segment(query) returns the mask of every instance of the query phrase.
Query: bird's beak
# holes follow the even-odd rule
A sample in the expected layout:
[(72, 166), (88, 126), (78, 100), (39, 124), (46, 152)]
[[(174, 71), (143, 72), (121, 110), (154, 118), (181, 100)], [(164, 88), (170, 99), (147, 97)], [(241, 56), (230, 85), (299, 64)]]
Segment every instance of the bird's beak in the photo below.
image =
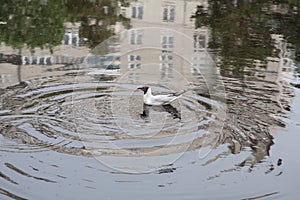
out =
[(136, 88), (142, 90), (143, 90), (143, 87), (138, 87), (140, 88)]

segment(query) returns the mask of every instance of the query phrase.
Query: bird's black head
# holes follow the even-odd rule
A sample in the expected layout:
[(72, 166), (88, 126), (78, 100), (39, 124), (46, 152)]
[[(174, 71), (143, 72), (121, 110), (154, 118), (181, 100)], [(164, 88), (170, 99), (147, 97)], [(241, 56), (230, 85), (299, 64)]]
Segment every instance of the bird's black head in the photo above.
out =
[(142, 87), (136, 88), (141, 90), (145, 93), (143, 94), (146, 94), (149, 88), (148, 86), (144, 86)]

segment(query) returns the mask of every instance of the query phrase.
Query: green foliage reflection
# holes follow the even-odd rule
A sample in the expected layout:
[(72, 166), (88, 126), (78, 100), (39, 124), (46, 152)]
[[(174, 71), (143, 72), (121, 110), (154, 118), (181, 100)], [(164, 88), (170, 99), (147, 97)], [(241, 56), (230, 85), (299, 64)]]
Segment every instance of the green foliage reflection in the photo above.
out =
[(55, 1), (47, 1), (46, 5), (42, 3), (46, 1), (36, 0), (26, 1), (28, 0), (3, 0), (1, 4), (0, 21), (5, 22), (5, 24), (0, 24), (0, 41), (5, 43), (6, 45), (11, 46), (15, 48), (22, 48), (25, 44), (32, 50), (36, 47), (47, 48), (51, 48), (57, 45), (61, 42), (65, 29), (63, 24), (68, 17), (67, 16), (66, 7), (62, 6)]
[(252, 67), (255, 62), (266, 63), (268, 57), (278, 57), (278, 49), (275, 48), (271, 35), (273, 33), (282, 34), (288, 42), (292, 43), (296, 49), (296, 57), (299, 61), (300, 53), (299, 37), (300, 29), (299, 5), (299, 1), (286, 0), (276, 1), (257, 1), (259, 0), (249, 1), (240, 0), (234, 1), (210, 0), (208, 9), (198, 6), (195, 14), (192, 18), (196, 18), (195, 22), (196, 28), (206, 26), (211, 28), (211, 40), (209, 44), (209, 48), (220, 56), (221, 73), (225, 75), (230, 72), (236, 75), (244, 75), (246, 67)]
[(1, 31), (0, 42), (4, 42), (8, 46), (19, 49), (25, 46), (25, 45), (33, 51), (36, 47), (53, 49), (52, 48), (60, 44), (63, 38), (65, 31), (64, 22), (81, 22), (80, 32), (81, 36), (87, 38), (89, 47), (93, 47), (100, 43), (112, 35), (114, 34), (111, 26), (120, 21), (129, 26), (129, 20), (121, 16), (117, 16), (117, 2), (109, 0), (36, 0), (4, 0), (1, 2), (0, 19), (0, 33)]

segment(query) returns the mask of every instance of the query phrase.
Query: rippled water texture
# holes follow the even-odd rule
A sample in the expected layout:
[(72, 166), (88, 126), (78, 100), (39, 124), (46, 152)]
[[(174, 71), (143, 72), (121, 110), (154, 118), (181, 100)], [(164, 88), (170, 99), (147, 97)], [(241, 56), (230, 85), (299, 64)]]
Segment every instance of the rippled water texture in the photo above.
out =
[[(50, 76), (29, 80), (2, 90), (1, 100), (2, 104), (1, 119), (1, 129), (2, 137), (1, 142), (2, 162), (4, 170), (0, 176), (6, 181), (5, 185), (25, 185), (29, 181), (35, 183), (42, 182), (45, 190), (48, 184), (55, 188), (64, 183), (75, 184), (72, 179), (81, 179), (74, 181), (98, 192), (94, 177), (101, 180), (102, 173), (117, 173), (124, 174), (131, 173), (162, 174), (177, 173), (177, 169), (183, 172), (192, 166), (198, 166), (204, 179), (213, 180), (223, 174), (241, 170), (245, 166), (250, 171), (255, 170), (255, 166), (259, 163), (265, 168), (266, 174), (274, 164), (266, 160), (273, 140), (268, 130), (284, 127), (284, 122), (278, 118), (287, 112), (278, 101), (269, 100), (274, 93), (278, 93), (277, 85), (268, 81), (247, 79), (242, 83), (249, 85), (246, 92), (242, 95), (233, 88), (239, 88), (240, 81), (236, 79), (223, 79), (224, 84), (228, 86), (226, 99), (222, 99), (220, 94), (215, 97), (209, 95), (207, 87), (201, 74), (190, 74), (190, 81), (182, 87), (188, 91), (170, 106), (144, 106), (142, 100), (142, 92), (136, 89), (144, 82), (128, 83), (130, 77), (127, 71), (121, 76), (108, 79), (101, 76), (88, 75), (92, 69), (87, 68), (56, 76)], [(143, 176), (116, 177), (111, 179), (106, 175), (106, 179), (118, 183), (136, 183), (145, 181)], [(154, 91), (160, 93), (173, 91), (169, 88), (155, 83), (155, 79), (148, 81)], [(143, 77), (147, 71), (138, 69), (129, 71), (137, 76)], [(43, 70), (50, 74), (59, 69), (43, 66)], [(159, 183), (157, 187), (164, 187), (175, 183)], [(14, 195), (3, 189), (2, 193), (14, 198)], [(236, 153), (239, 159), (229, 156)], [(70, 194), (58, 194), (70, 198)], [(175, 73), (175, 78), (168, 81), (179, 80)], [(10, 155), (14, 155), (17, 160), (12, 160)], [(228, 113), (225, 118), (224, 112), (226, 108)], [(260, 90), (262, 84), (266, 90)], [(82, 171), (89, 174), (83, 176)], [(159, 66), (151, 65), (152, 69)], [(174, 166), (174, 162), (181, 163)], [(69, 157), (74, 154), (78, 157)], [(228, 102), (226, 107), (224, 101)], [(248, 106), (250, 101), (252, 106)]]
[[(127, 4), (122, 1), (117, 9), (115, 4), (86, 3), (86, 10), (79, 9), (70, 2), (66, 2), (67, 6), (55, 9), (55, 17), (45, 10), (48, 1), (42, 1), (43, 6), (37, 10), (27, 5), (35, 13), (43, 12), (56, 23), (56, 29), (47, 32), (55, 36), (33, 42), (32, 28), (37, 26), (36, 21), (27, 21), (31, 26), (27, 29), (22, 28), (27, 47), (19, 47), (14, 34), (1, 46), (0, 85), (0, 199), (274, 199), (297, 199), (298, 167), (297, 143), (299, 128), (299, 77), (295, 48), (289, 48), (290, 42), (275, 30), (273, 21), (254, 20), (255, 26), (246, 20), (249, 44), (227, 23), (229, 33), (215, 27), (222, 20), (213, 17), (200, 6), (219, 6), (211, 1), (189, 1), (161, 2), (163, 23), (156, 24), (156, 18), (147, 14), (153, 3), (146, 1), (140, 1)], [(143, 104), (143, 91), (136, 89), (144, 85), (150, 86), (154, 94), (185, 91), (180, 97), (169, 105), (151, 106)], [(66, 23), (60, 27), (60, 19), (66, 19), (65, 12), (73, 13), (74, 20), (81, 20), (80, 25)], [(258, 34), (263, 23), (265, 27), (274, 26), (270, 35)], [(232, 17), (242, 15), (234, 9), (247, 9), (238, 4), (231, 7)], [(263, 42), (269, 39), (276, 42), (272, 48), (267, 44), (261, 49), (258, 41)], [(262, 6), (261, 11), (268, 14), (273, 10)], [(7, 3), (4, 11), (15, 13)], [(85, 17), (90, 13), (97, 12), (101, 16)], [(51, 49), (31, 51), (37, 46)], [(225, 6), (219, 16), (227, 17)], [(239, 21), (238, 25), (244, 34), (243, 23)], [(1, 17), (1, 27), (11, 22), (5, 22)], [(113, 33), (108, 27), (120, 30)], [(54, 38), (62, 31), (62, 38)], [(245, 48), (249, 53), (249, 58), (245, 57)], [(288, 8), (282, 7), (278, 14)], [(233, 42), (232, 35), (239, 39)], [(63, 37), (64, 27), (68, 27)], [(9, 20), (15, 20), (12, 14)], [(25, 9), (23, 13), (30, 16)], [(297, 13), (296, 5), (293, 12)], [(17, 50), (7, 46), (14, 46)]]
[[(212, 148), (215, 144), (215, 140), (219, 140), (221, 136), (212, 132), (208, 134), (206, 132), (211, 124), (219, 120), (217, 114), (222, 108), (222, 103), (206, 97), (198, 95), (189, 82), (190, 88), (181, 99), (168, 106), (151, 106), (143, 105), (142, 92), (137, 90), (139, 84), (120, 83), (126, 78), (125, 74), (120, 80), (110, 81), (101, 81), (94, 77), (82, 75), (77, 75), (72, 81), (84, 80), (77, 83), (61, 83), (60, 77), (50, 80), (35, 80), (6, 89), (1, 97), (3, 110), (1, 114), (2, 136), (18, 143), (1, 146), (2, 151), (20, 153), (32, 153), (52, 150), (63, 153), (89, 157), (94, 156), (109, 167), (116, 167), (129, 172), (146, 172), (171, 163), (177, 159), (185, 152), (208, 146)], [(158, 92), (173, 92), (168, 89), (155, 84), (152, 89)], [(158, 159), (153, 167), (146, 160), (153, 158)], [(140, 158), (140, 164), (131, 161)], [(125, 163), (113, 163), (121, 160)], [(140, 70), (136, 70), (138, 75)]]

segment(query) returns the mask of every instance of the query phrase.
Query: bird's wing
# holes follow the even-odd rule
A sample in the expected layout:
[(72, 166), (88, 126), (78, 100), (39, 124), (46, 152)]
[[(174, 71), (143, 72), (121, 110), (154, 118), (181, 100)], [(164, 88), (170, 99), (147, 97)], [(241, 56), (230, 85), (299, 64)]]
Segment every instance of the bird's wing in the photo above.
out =
[(157, 102), (165, 103), (170, 102), (176, 99), (178, 96), (175, 96), (172, 94), (168, 95), (159, 95), (153, 96), (153, 100)]

